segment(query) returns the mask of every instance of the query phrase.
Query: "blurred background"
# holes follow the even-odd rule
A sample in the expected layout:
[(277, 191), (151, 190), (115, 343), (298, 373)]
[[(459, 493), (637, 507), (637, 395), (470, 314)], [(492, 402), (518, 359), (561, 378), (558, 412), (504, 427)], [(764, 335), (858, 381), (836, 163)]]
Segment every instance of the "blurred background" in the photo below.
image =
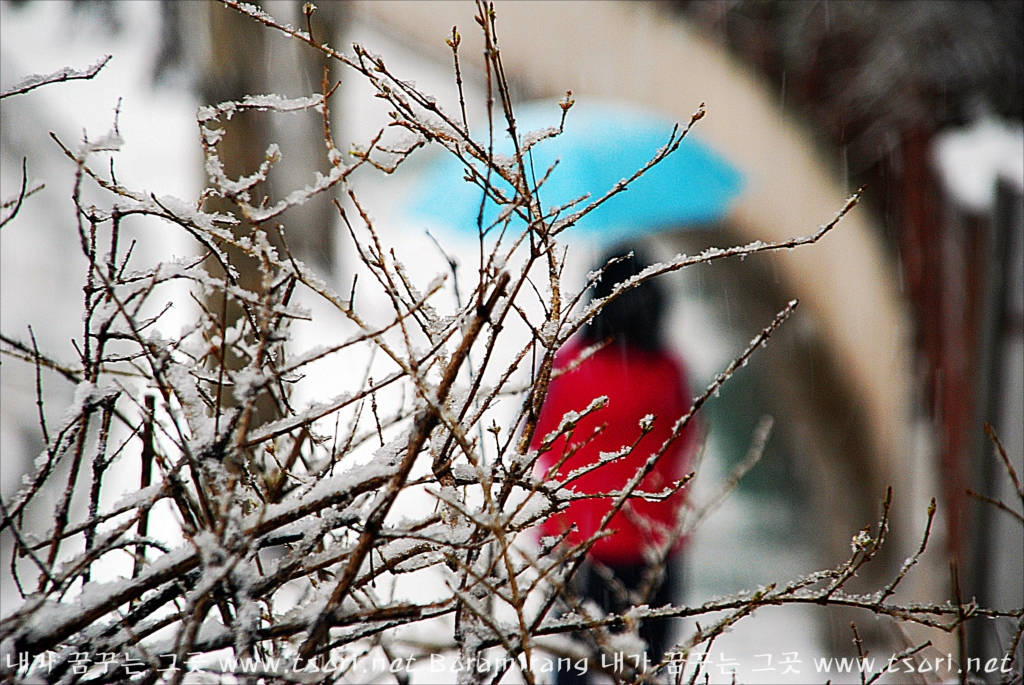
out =
[[(1021, 509), (983, 425), (994, 426), (1020, 474), (1024, 449), (1024, 2), (798, 2), (725, 0), (692, 2), (497, 2), (498, 38), (515, 96), (520, 103), (572, 94), (579, 103), (613, 101), (671, 121), (686, 122), (702, 102), (708, 112), (693, 134), (741, 175), (743, 184), (711, 220), (660, 225), (643, 238), (660, 258), (749, 241), (805, 236), (833, 218), (851, 192), (866, 184), (862, 204), (819, 244), (798, 250), (696, 267), (669, 278), (674, 292), (672, 338), (700, 389), (793, 297), (803, 302), (798, 314), (706, 408), (707, 448), (693, 499), (706, 502), (745, 454), (762, 415), (777, 420), (763, 459), (703, 524), (689, 544), (682, 600), (692, 602), (797, 576), (846, 559), (851, 535), (877, 521), (887, 485), (894, 488), (890, 545), (859, 579), (858, 589), (879, 588), (919, 546), (931, 497), (939, 503), (928, 551), (895, 599), (939, 603), (953, 596), (951, 560), (964, 597), (1006, 610), (1024, 603), (1024, 536), (1014, 518), (965, 494), (970, 490)], [(268, 91), (293, 97), (321, 91), (322, 59), (213, 2), (0, 2), (0, 88), (7, 89), (26, 75), (88, 65), (108, 53), (115, 57), (94, 81), (53, 85), (0, 103), (3, 199), (17, 195), (25, 157), (30, 181), (46, 182), (0, 235), (0, 323), (5, 336), (27, 341), (29, 323), (41, 348), (62, 359), (75, 359), (70, 339), (80, 333), (82, 259), (72, 235), (71, 165), (47, 137), (51, 130), (68, 142), (108, 131), (117, 106), (126, 145), (118, 160), (118, 177), (129, 186), (194, 200), (204, 185), (194, 110), (201, 105)], [(321, 2), (313, 16), (313, 34), (337, 46), (359, 41), (454, 113), (459, 107), (447, 37), (459, 25), (469, 120), (478, 122), (485, 113), (480, 41), (469, 2)], [(881, 655), (897, 651), (920, 636), (859, 614), (790, 607), (763, 611), (715, 642), (722, 659), (738, 659), (740, 681), (770, 655), (775, 670), (756, 677), (796, 683), (776, 663), (796, 652), (807, 675), (814, 656), (854, 656), (849, 621)], [(411, 211), (409, 203), (438, 161), (428, 149), (393, 178), (360, 171), (353, 184), (391, 242), (438, 258), (416, 266), (425, 279), (446, 268), (426, 229), (469, 265), (477, 248), (466, 234)], [(270, 195), (304, 184), (321, 152), (322, 122), (309, 117), (236, 117), (232, 174), (252, 172), (272, 140), (285, 154)], [(3, 497), (11, 497), (42, 445), (36, 417), (34, 370), (6, 356), (1, 367), (0, 458)], [(285, 215), (291, 249), (336, 284), (347, 283), (356, 259), (345, 248), (326, 197)], [(355, 76), (329, 64), (329, 78), (343, 82), (332, 115), (338, 146), (366, 145), (387, 121), (387, 110)], [(970, 656), (997, 657), (1013, 635), (1013, 623), (975, 621), (965, 637)], [(579, 286), (607, 240), (569, 232), (567, 278)], [(71, 400), (71, 387), (51, 373), (42, 380), (54, 416)], [(292, 25), (303, 25), (300, 1), (268, 0), (259, 5)], [(154, 255), (189, 251), (184, 239), (159, 233)], [(955, 635), (931, 648), (935, 656), (957, 651)], [(731, 682), (729, 671), (715, 667), (712, 681)], [(2, 596), (13, 593), (5, 574)]]

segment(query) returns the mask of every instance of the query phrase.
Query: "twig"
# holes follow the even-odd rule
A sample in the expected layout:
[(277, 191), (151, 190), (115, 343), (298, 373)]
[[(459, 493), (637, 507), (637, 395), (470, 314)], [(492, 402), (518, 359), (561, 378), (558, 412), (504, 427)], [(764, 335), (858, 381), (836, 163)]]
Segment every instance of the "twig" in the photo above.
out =
[(14, 86), (0, 94), (0, 99), (28, 92), (36, 88), (50, 84), (74, 80), (90, 80), (96, 76), (112, 57), (112, 55), (106, 55), (84, 70), (77, 70), (69, 67), (65, 67), (54, 72), (44, 75), (34, 74), (24, 78)]
[(1012, 509), (1000, 500), (984, 495), (968, 488), (964, 491), (967, 496), (991, 505), (1013, 517), (1024, 525), (1024, 515), (1017, 512)]
[(4, 201), (1, 208), (5, 210), (13, 206), (12, 211), (0, 220), (0, 229), (11, 221), (19, 212), (25, 199), (46, 187), (41, 183), (31, 189), (27, 189), (27, 158), (23, 158), (22, 165), (22, 179), (20, 188), (18, 194), (13, 198)]
[(987, 421), (984, 426), (986, 432), (994, 444), (1008, 474), (1014, 486), (1019, 498), (1024, 502), (1024, 489), (1012, 464), (1008, 456), (1006, 451), (994, 429)]

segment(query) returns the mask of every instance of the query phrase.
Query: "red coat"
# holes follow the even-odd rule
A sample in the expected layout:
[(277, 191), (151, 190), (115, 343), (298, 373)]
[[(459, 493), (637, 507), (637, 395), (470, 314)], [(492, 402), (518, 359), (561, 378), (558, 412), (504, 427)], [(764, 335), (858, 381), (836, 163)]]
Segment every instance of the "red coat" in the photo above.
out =
[[(557, 429), (566, 411), (583, 411), (596, 397), (608, 396), (607, 406), (580, 420), (572, 437), (572, 444), (585, 443), (599, 425), (607, 424), (601, 433), (569, 458), (559, 471), (560, 476), (598, 460), (601, 452), (615, 452), (635, 442), (640, 435), (639, 421), (650, 413), (656, 417), (651, 431), (630, 455), (616, 459), (575, 480), (568, 487), (576, 492), (593, 493), (622, 489), (644, 463), (668, 438), (676, 421), (690, 409), (692, 402), (681, 361), (665, 351), (651, 351), (611, 344), (604, 347), (573, 370), (552, 380), (531, 445), (537, 450), (546, 436)], [(643, 564), (642, 551), (665, 538), (644, 525), (638, 526), (621, 510), (611, 520), (609, 528), (619, 532), (594, 544), (589, 555), (609, 565)], [(551, 517), (541, 527), (541, 535), (558, 535), (575, 522), (578, 530), (567, 538), (573, 544), (591, 537), (612, 504), (612, 498), (574, 500), (566, 510)], [(692, 421), (674, 444), (666, 451), (638, 489), (657, 493), (688, 472), (695, 445), (696, 421)], [(676, 523), (678, 512), (685, 500), (685, 489), (662, 502), (631, 499), (627, 505), (635, 514), (672, 529)], [(537, 461), (537, 475), (542, 476), (563, 456), (567, 441), (563, 435)], [(573, 338), (556, 354), (555, 369), (567, 368), (588, 344)]]

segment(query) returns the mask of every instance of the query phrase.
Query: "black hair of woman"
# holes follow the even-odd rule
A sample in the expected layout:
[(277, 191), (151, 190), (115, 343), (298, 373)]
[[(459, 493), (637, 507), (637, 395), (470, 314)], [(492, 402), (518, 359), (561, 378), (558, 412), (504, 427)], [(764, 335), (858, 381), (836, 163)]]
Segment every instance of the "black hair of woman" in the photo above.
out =
[[(607, 304), (583, 329), (583, 336), (589, 340), (597, 342), (611, 338), (614, 344), (646, 350), (656, 350), (662, 347), (663, 316), (665, 307), (665, 295), (661, 284), (654, 280), (649, 280), (624, 292)], [(644, 253), (636, 245), (619, 245), (605, 253), (598, 265), (606, 267), (594, 287), (593, 300), (607, 297), (618, 284), (641, 272), (651, 264)]]

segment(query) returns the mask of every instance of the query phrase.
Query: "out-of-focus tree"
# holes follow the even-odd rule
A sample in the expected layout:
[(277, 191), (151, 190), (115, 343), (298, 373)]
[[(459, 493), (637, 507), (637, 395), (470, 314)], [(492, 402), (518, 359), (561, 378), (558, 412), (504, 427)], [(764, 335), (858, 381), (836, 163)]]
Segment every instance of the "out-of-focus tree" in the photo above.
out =
[[(288, 97), (298, 97), (333, 87), (337, 67), (320, 52), (266, 31), (246, 17), (214, 1), (187, 3), (162, 1), (163, 41), (153, 76), (161, 80), (183, 75), (207, 105), (243, 100), (246, 96), (274, 93)], [(313, 184), (313, 171), (326, 176), (330, 171), (323, 145), (325, 122), (316, 110), (308, 110), (282, 120), (253, 110), (238, 112), (222, 123), (223, 137), (217, 142), (226, 175), (234, 179), (253, 175), (267, 162), (271, 140), (281, 151), (268, 183), (257, 185), (251, 191), (253, 204), (274, 203), (296, 187)], [(289, 208), (266, 236), (277, 249), (286, 249), (321, 274), (330, 276), (334, 263), (334, 230), (336, 213), (331, 202), (334, 193), (327, 192), (310, 198), (306, 203)], [(347, 2), (325, 2), (323, 10), (297, 0), (282, 0), (261, 3), (295, 25), (303, 26), (324, 43), (334, 44), (347, 10)], [(241, 251), (229, 246), (225, 248), (239, 271), (239, 285), (256, 293), (261, 286), (259, 266)], [(240, 221), (234, 229), (237, 237), (251, 236), (254, 229), (229, 198), (208, 196), (204, 204), (207, 211), (233, 213)], [(241, 307), (225, 298), (215, 298), (206, 305), (225, 330), (232, 328), (242, 315)], [(279, 417), (282, 409), (267, 392), (257, 404), (256, 424)], [(231, 368), (242, 368), (243, 359), (226, 359)], [(213, 271), (221, 275), (218, 265), (212, 264)], [(289, 233), (284, 241), (285, 225)]]
[[(272, 92), (292, 98), (319, 91), (324, 78), (332, 87), (337, 83), (338, 67), (319, 52), (277, 35), (265, 33), (219, 3), (211, 1), (188, 3), (162, 0), (163, 39), (153, 76), (160, 81), (183, 76), (208, 104), (241, 99), (245, 96)], [(272, 140), (281, 145), (282, 157), (271, 177), (268, 202), (297, 186), (312, 182), (311, 170), (327, 175), (329, 171), (321, 142), (323, 123), (317, 112), (304, 112), (301, 117), (276, 120), (243, 113), (225, 124), (225, 137), (221, 144), (232, 148), (225, 158), (238, 169), (226, 169), (229, 175), (254, 173), (264, 161), (267, 145)], [(330, 275), (335, 265), (334, 213), (329, 193), (286, 211), (280, 223), (289, 227), (287, 243), (292, 252), (323, 275)], [(267, 10), (297, 26), (308, 28), (319, 41), (335, 46), (343, 34), (349, 5), (342, 0), (322, 3), (317, 8), (297, 0), (273, 0), (261, 3)]]

